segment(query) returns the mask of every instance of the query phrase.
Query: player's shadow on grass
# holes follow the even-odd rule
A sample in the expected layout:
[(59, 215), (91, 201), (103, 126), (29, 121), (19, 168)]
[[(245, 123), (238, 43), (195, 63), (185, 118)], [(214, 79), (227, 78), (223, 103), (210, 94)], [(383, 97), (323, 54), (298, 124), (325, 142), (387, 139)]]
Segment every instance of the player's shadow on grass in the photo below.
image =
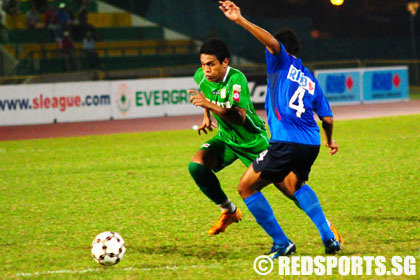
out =
[(136, 253), (144, 254), (169, 255), (178, 255), (184, 257), (194, 257), (202, 259), (209, 259), (213, 260), (222, 259), (232, 258), (235, 253), (230, 250), (225, 248), (221, 245), (202, 246), (198, 246), (196, 244), (192, 245), (164, 245), (150, 246), (130, 247), (130, 249)]
[(379, 216), (356, 216), (352, 218), (358, 221), (373, 223), (371, 222), (391, 221), (410, 222), (420, 222), (420, 216), (405, 216), (407, 217), (401, 216), (387, 216), (383, 217)]

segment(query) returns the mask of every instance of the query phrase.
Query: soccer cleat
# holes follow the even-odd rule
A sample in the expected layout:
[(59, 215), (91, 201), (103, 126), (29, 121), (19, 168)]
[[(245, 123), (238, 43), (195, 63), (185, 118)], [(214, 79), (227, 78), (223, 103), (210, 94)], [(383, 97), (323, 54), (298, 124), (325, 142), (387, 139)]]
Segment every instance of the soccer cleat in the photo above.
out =
[(344, 244), (344, 240), (342, 236), (340, 234), (336, 228), (332, 223), (330, 226), (330, 229), (333, 233), (335, 237), (335, 238), (341, 245)]
[(222, 232), (225, 232), (226, 229), (231, 223), (236, 222), (236, 223), (240, 221), (242, 217), (242, 214), (239, 208), (236, 208), (235, 212), (231, 213), (227, 211), (223, 212), (219, 218), (219, 219), (216, 224), (212, 226), (208, 232), (208, 234), (212, 235), (216, 235)]
[(275, 259), (279, 257), (280, 256), (286, 256), (294, 254), (296, 251), (296, 247), (294, 243), (289, 240), (289, 244), (285, 246), (275, 245), (274, 242), (270, 252), (268, 253), (268, 257), (272, 258), (270, 259)]
[(331, 255), (333, 255), (342, 250), (341, 243), (334, 238), (327, 241), (326, 240), (325, 247), (325, 253)]

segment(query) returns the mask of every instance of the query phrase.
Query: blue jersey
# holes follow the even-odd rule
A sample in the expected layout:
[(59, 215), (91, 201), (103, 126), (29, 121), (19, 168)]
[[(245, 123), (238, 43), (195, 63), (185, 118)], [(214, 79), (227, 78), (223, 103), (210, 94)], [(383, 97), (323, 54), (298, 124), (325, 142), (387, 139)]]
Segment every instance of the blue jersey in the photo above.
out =
[(314, 118), (313, 111), (320, 117), (333, 116), (329, 104), (313, 74), (303, 65), (301, 60), (289, 55), (285, 50), (284, 46), (281, 44), (281, 52), (276, 56), (272, 54), (266, 49), (267, 76), (267, 93), (265, 107), (267, 114), (267, 119), (271, 134), (271, 138), (270, 142), (282, 142), (297, 143), (309, 145), (320, 145), (320, 139), (319, 128)]

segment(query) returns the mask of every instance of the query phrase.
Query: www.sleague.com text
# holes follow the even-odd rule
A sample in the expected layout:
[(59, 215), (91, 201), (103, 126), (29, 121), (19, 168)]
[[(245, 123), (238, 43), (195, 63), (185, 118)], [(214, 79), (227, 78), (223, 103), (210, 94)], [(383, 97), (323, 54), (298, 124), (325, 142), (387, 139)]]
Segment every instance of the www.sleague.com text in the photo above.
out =
[(66, 111), (67, 108), (75, 107), (92, 106), (108, 106), (111, 104), (111, 100), (110, 95), (88, 95), (83, 99), (79, 96), (69, 96), (49, 97), (45, 97), (41, 94), (33, 99), (25, 98), (10, 99), (0, 100), (0, 111), (13, 110), (28, 110), (51, 109), (58, 109), (62, 112)]

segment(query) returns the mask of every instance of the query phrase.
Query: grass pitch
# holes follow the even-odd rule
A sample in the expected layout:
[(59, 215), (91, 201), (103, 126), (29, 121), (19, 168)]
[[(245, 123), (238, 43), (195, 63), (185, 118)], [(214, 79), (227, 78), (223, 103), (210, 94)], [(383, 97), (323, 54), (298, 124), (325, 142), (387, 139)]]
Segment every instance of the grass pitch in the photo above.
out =
[[(245, 168), (239, 161), (218, 174), (225, 192), (244, 212), (243, 222), (230, 226), (226, 233), (213, 237), (207, 237), (207, 230), (217, 219), (220, 212), (199, 190), (190, 177), (187, 168), (190, 159), (203, 142), (212, 135), (200, 137), (192, 130), (179, 131), (19, 141), (0, 142), (0, 246), (2, 250), (0, 265), (0, 278), (28, 278), (35, 277), (65, 279), (250, 279), (281, 279), (275, 270), (264, 278), (253, 271), (253, 261), (269, 249), (271, 240), (256, 223), (236, 192), (236, 185)], [(311, 173), (309, 184), (317, 193), (327, 217), (335, 224), (345, 239), (343, 255), (370, 256), (416, 256), (417, 275), (420, 273), (420, 115), (365, 120), (336, 121), (335, 137), (341, 147), (339, 153), (331, 157), (323, 147)], [(324, 255), (318, 232), (303, 212), (271, 186), (266, 188), (264, 192), (285, 232), (297, 245), (298, 255)], [(114, 267), (104, 268), (95, 263), (90, 254), (90, 243), (97, 234), (107, 230), (118, 231), (126, 241), (127, 251), (123, 261)], [(374, 276), (347, 276), (346, 279), (374, 279)], [(319, 279), (316, 275), (298, 279)], [(332, 279), (341, 279), (336, 271)]]

